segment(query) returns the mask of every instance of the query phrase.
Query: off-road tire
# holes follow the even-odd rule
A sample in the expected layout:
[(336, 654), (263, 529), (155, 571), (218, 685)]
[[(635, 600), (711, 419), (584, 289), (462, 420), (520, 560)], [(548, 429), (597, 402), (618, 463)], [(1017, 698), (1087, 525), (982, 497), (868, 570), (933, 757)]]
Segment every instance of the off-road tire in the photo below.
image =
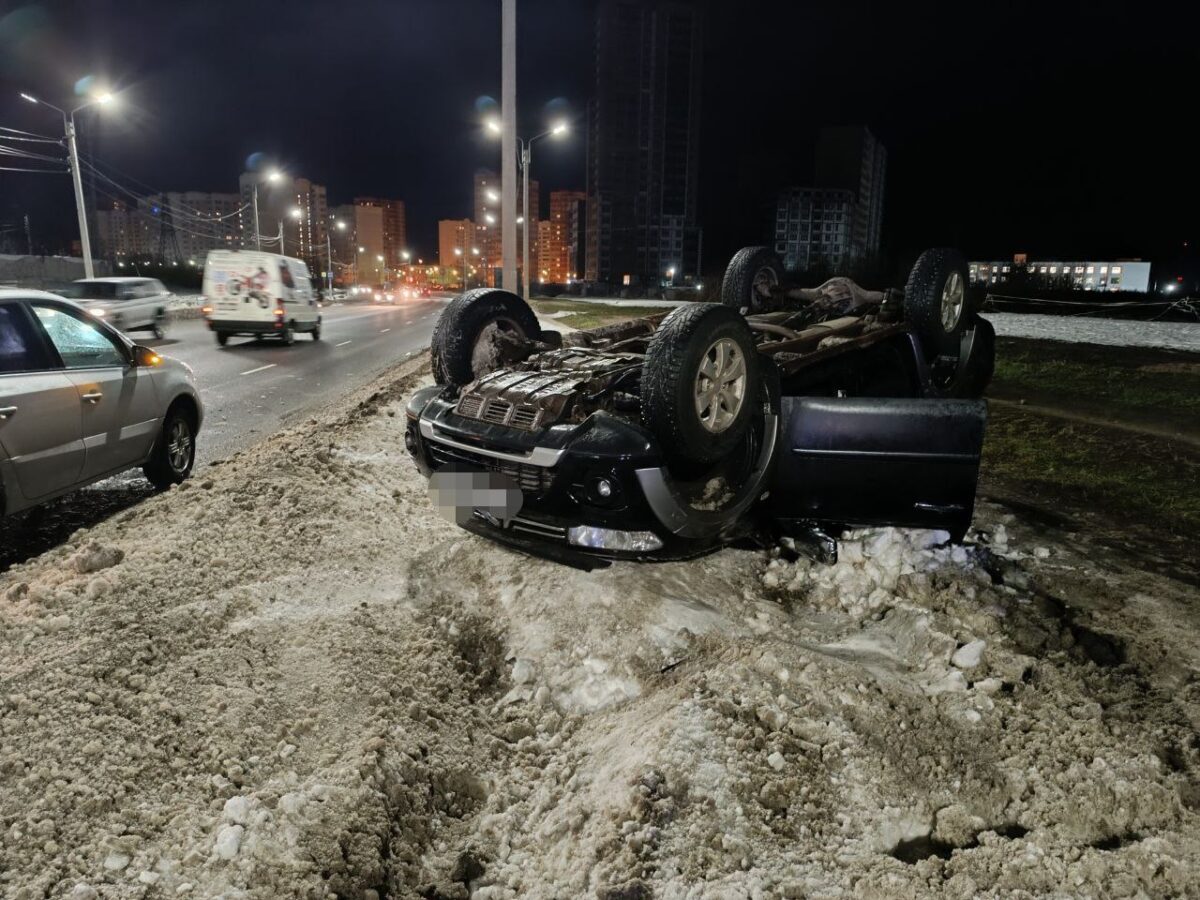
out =
[[(904, 311), (906, 320), (910, 322), (921, 341), (927, 359), (932, 360), (940, 356), (958, 356), (961, 337), (970, 312), (967, 298), (968, 272), (967, 262), (960, 252), (951, 248), (937, 248), (923, 251), (910, 272), (904, 295)], [(961, 306), (956, 320), (948, 327), (943, 324), (942, 298), (948, 280), (955, 274), (959, 277), (962, 294)]]
[(954, 397), (965, 399), (978, 399), (982, 397), (994, 374), (995, 354), (995, 332), (991, 322), (975, 315), (973, 327), (975, 331), (974, 340), (968, 357), (962, 363), (949, 393)]
[(472, 359), (479, 336), (486, 327), (499, 320), (506, 320), (514, 325), (526, 340), (537, 341), (542, 335), (535, 313), (526, 302), (514, 293), (490, 288), (478, 288), (461, 293), (444, 309), (435, 327), (431, 343), (435, 381), (462, 386), (476, 380)]
[[(158, 489), (164, 490), (183, 481), (190, 475), (195, 459), (195, 425), (194, 418), (184, 406), (175, 405), (168, 412), (149, 459), (143, 467), (143, 471), (148, 480)], [(171, 443), (177, 426), (182, 426), (188, 441), (188, 447), (182, 463)]]
[(772, 299), (761, 295), (755, 288), (755, 279), (763, 272), (776, 285), (782, 284), (784, 279), (784, 268), (777, 255), (767, 246), (744, 247), (735, 253), (727, 266), (722, 280), (720, 298), (722, 304), (731, 308), (743, 315), (748, 315), (770, 311), (772, 307)]
[(216, 340), (219, 346), (223, 347), (227, 345), (230, 336), (227, 332), (220, 331), (215, 332)]
[[(642, 369), (641, 404), (643, 422), (654, 435), (667, 459), (687, 466), (716, 462), (732, 451), (742, 438), (754, 415), (760, 392), (760, 365), (753, 335), (742, 316), (734, 309), (722, 304), (694, 304), (676, 308), (662, 322), (649, 341)], [(733, 422), (721, 432), (715, 433), (704, 427), (695, 406), (696, 377), (703, 357), (712, 345), (721, 338), (730, 338), (737, 346), (745, 362), (746, 378), (741, 406)]]

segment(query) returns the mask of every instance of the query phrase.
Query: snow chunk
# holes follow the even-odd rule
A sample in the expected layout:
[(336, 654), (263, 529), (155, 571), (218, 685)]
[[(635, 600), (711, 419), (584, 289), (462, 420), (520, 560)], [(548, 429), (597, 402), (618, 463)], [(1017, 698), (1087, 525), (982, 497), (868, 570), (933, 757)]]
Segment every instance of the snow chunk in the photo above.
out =
[(237, 855), (240, 845), (244, 829), (241, 825), (224, 825), (219, 831), (216, 839), (215, 848), (217, 854), (221, 859), (230, 860)]
[(972, 669), (977, 667), (980, 663), (986, 644), (985, 640), (974, 640), (957, 649), (951, 657), (951, 663), (959, 669)]

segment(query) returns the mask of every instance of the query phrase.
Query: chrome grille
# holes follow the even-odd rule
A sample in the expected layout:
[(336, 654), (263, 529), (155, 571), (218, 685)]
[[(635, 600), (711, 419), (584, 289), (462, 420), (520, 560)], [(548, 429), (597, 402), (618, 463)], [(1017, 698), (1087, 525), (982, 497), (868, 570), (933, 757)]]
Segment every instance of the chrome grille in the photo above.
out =
[(506, 424), (509, 416), (512, 411), (512, 404), (496, 398), (492, 398), (487, 403), (480, 418), (484, 421), (496, 424)]
[(538, 418), (538, 408), (528, 405), (521, 405), (516, 408), (512, 414), (510, 424), (514, 427), (529, 430), (533, 430)]
[(460, 400), (457, 410), (458, 414), (470, 418), (478, 418), (483, 405), (483, 398), (478, 395), (466, 394)]
[(514, 480), (523, 492), (533, 495), (539, 495), (549, 491), (555, 480), (555, 469), (500, 460), (484, 455), (447, 446), (430, 440), (427, 445), (435, 468), (455, 463), (468, 465), (475, 468), (486, 469), (506, 475)]
[(541, 417), (539, 407), (532, 404), (521, 404), (515, 405), (507, 401), (496, 397), (486, 398), (480, 394), (470, 393), (462, 396), (457, 405), (455, 411), (458, 415), (492, 424), (502, 425), (528, 431), (535, 429)]

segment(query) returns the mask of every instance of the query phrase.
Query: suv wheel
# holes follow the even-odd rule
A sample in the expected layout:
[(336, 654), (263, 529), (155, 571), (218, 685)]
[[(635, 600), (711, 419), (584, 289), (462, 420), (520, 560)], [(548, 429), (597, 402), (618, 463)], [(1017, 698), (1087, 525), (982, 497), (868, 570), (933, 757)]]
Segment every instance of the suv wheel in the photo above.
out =
[(732, 257), (726, 269), (721, 286), (721, 303), (745, 316), (770, 311), (773, 307), (772, 289), (782, 284), (784, 276), (783, 266), (776, 254), (766, 247), (744, 247)]
[(712, 463), (724, 457), (739, 444), (749, 424), (760, 389), (760, 365), (753, 335), (744, 319), (727, 305), (699, 304), (677, 308), (662, 322), (650, 340), (642, 370), (642, 417), (668, 458), (683, 463)]
[[(481, 288), (467, 291), (455, 298), (443, 311), (436, 325), (431, 342), (435, 380), (462, 386), (517, 359), (520, 344), (540, 340), (541, 329), (531, 308), (522, 298), (510, 292), (488, 288)], [(505, 338), (514, 338), (514, 353), (505, 353)]]
[(970, 314), (967, 295), (968, 273), (967, 263), (959, 251), (949, 248), (937, 248), (924, 251), (913, 266), (905, 289), (904, 300), (905, 317), (913, 326), (921, 341), (927, 358), (933, 360), (940, 356), (958, 358), (962, 333)]

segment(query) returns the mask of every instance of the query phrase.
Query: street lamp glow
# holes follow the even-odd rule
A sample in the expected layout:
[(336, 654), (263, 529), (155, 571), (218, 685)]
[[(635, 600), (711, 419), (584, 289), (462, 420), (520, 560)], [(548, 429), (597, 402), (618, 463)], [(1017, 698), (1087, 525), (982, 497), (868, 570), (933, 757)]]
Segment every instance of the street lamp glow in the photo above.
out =
[(480, 251), (478, 247), (473, 247), (471, 252), (475, 255), (479, 255)]
[(488, 200), (492, 202), (500, 202), (500, 197), (496, 191), (492, 190), (488, 190), (486, 194)]
[(34, 104), (38, 104), (39, 102), (36, 98), (26, 93), (21, 92), (20, 97), (29, 102)]
[(300, 219), (303, 215), (303, 210), (299, 207), (294, 207), (290, 212), (291, 216), (296, 219)]
[(358, 247), (358, 252), (361, 253), (365, 253), (366, 251), (365, 247), (361, 246)]
[(568, 123), (564, 121), (553, 126), (550, 131), (551, 135), (559, 135), (566, 132), (568, 129)]
[(411, 253), (406, 250), (401, 251), (401, 256), (407, 263), (411, 258)]
[(339, 220), (335, 222), (336, 229), (344, 231), (347, 227), (345, 222)]
[(524, 216), (518, 216), (516, 219), (516, 223), (519, 224), (523, 224), (524, 220)]
[(268, 172), (266, 177), (268, 181), (273, 183), (278, 182), (282, 178), (282, 174), (277, 170), (273, 170)]
[(98, 95), (94, 98), (101, 104), (108, 104), (114, 101), (115, 97), (111, 92), (106, 91)]
[(485, 124), (488, 130), (493, 133), (498, 135), (502, 133), (502, 126), (498, 119), (493, 118), (487, 120)]
[(489, 224), (495, 224), (495, 216), (489, 213), (485, 213), (485, 221)]
[(461, 256), (462, 254), (462, 249), (455, 246), (454, 250), (454, 254), (457, 256)]

